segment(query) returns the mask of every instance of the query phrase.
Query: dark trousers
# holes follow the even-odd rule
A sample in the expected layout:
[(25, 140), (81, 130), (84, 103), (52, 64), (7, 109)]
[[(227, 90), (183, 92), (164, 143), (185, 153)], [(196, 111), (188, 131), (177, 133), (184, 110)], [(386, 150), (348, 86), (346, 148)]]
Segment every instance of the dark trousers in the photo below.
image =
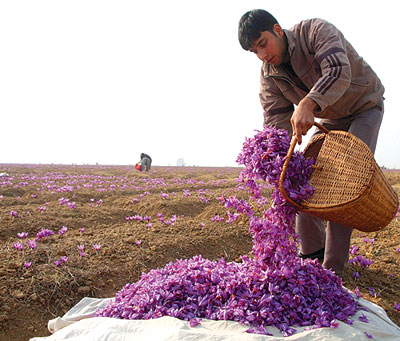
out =
[[(305, 255), (313, 253), (325, 247), (323, 267), (327, 269), (331, 269), (341, 276), (344, 267), (348, 260), (351, 237), (353, 229), (333, 222), (328, 221), (326, 228), (320, 219), (301, 212), (300, 211), (296, 217), (296, 231), (300, 237), (300, 252)], [(384, 111), (383, 100), (380, 104), (366, 111), (359, 114), (340, 119), (323, 119), (319, 122), (329, 130), (337, 130), (348, 131), (359, 138), (368, 145), (374, 154), (375, 151), (378, 135)], [(318, 130), (312, 136), (322, 133)]]

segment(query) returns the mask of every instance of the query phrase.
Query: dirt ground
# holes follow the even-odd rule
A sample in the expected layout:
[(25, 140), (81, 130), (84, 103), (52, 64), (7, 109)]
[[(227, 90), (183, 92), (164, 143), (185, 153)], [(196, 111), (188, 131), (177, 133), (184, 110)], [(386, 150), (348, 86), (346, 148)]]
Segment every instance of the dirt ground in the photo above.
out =
[[(130, 166), (0, 165), (0, 173), (7, 173), (8, 177), (0, 177), (0, 340), (28, 340), (31, 336), (48, 336), (47, 321), (57, 316), (61, 316), (84, 297), (113, 297), (125, 284), (137, 281), (141, 273), (157, 267), (163, 267), (167, 262), (200, 254), (204, 257), (214, 260), (223, 257), (228, 261), (240, 261), (240, 256), (250, 253), (252, 244), (246, 217), (241, 217), (234, 223), (226, 224), (226, 210), (217, 199), (221, 194), (247, 197), (245, 192), (236, 190), (236, 178), (240, 172), (240, 168), (154, 167), (147, 173), (140, 173)], [(393, 321), (400, 326), (400, 312), (395, 309), (394, 303), (400, 302), (400, 243), (399, 235), (400, 218), (396, 218), (384, 230), (367, 234), (354, 231), (352, 243), (359, 247), (359, 253), (375, 262), (367, 269), (351, 264), (347, 266), (343, 279), (345, 287), (354, 290), (357, 286), (365, 298), (383, 307)], [(41, 228), (52, 230), (54, 234), (38, 240), (36, 248), (30, 249), (25, 238), (19, 239), (17, 233), (28, 232), (28, 240), (33, 240)], [(400, 171), (384, 171), (394, 189), (400, 194)], [(23, 241), (24, 249), (20, 251), (12, 246)], [(53, 263), (67, 256), (60, 266)], [(78, 249), (78, 245), (84, 245), (83, 256)], [(93, 247), (94, 243), (102, 246), (96, 251)], [(26, 261), (32, 264), (27, 270), (24, 265)], [(359, 272), (359, 278), (353, 278), (353, 272)], [(225, 218), (219, 222), (216, 216)], [(162, 213), (164, 222), (159, 219)]]

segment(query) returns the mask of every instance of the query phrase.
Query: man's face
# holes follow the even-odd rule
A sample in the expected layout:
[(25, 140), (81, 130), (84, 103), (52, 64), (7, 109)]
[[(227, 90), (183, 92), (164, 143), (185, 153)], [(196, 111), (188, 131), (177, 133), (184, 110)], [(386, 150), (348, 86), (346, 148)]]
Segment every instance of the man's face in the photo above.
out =
[(286, 38), (284, 33), (281, 27), (276, 23), (273, 28), (273, 33), (268, 31), (262, 32), (260, 36), (254, 43), (252, 49), (249, 50), (256, 54), (259, 59), (269, 64), (275, 65), (279, 65), (284, 62), (288, 62), (287, 45)]

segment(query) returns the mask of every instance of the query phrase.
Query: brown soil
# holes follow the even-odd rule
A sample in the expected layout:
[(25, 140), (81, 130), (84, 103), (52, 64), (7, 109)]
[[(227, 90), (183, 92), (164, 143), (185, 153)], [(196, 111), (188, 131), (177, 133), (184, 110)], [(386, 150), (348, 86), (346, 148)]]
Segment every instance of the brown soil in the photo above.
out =
[[(240, 261), (240, 256), (250, 252), (252, 244), (248, 231), (247, 217), (241, 217), (233, 224), (210, 220), (217, 214), (226, 218), (226, 210), (216, 198), (222, 194), (246, 197), (246, 193), (235, 189), (240, 168), (155, 167), (148, 173), (141, 173), (128, 166), (69, 166), (47, 165), (0, 165), (0, 172), (8, 172), (9, 178), (0, 178), (0, 300), (0, 340), (28, 340), (31, 336), (48, 336), (47, 321), (64, 314), (83, 297), (112, 297), (124, 284), (137, 281), (141, 273), (164, 265), (179, 258), (189, 258), (198, 254), (213, 260), (223, 257), (228, 261)], [(353, 234), (353, 244), (360, 246), (360, 253), (375, 261), (367, 270), (351, 264), (345, 269), (344, 285), (350, 289), (358, 287), (365, 298), (383, 307), (393, 321), (400, 325), (400, 313), (394, 309), (394, 302), (400, 302), (400, 253), (396, 251), (400, 246), (398, 235), (400, 223), (400, 217), (383, 230), (364, 235), (356, 230)], [(17, 232), (29, 232), (28, 239), (33, 239), (41, 228), (53, 230), (55, 234), (38, 241), (36, 250), (29, 250), (26, 244), (23, 252), (14, 249), (12, 244), (18, 241)], [(400, 171), (386, 171), (386, 175), (396, 190), (400, 194)], [(151, 216), (152, 227), (146, 227), (147, 222), (125, 219), (136, 215)], [(157, 213), (163, 213), (166, 222), (175, 214), (178, 218), (174, 224), (167, 225), (159, 220)], [(63, 256), (67, 256), (69, 260), (58, 268), (53, 262)], [(75, 209), (60, 203), (61, 197), (75, 203)], [(86, 255), (81, 257), (76, 247), (85, 244)], [(56, 233), (65, 225), (68, 229), (64, 236)], [(376, 239), (373, 245), (364, 242), (364, 237)], [(97, 254), (92, 246), (97, 243), (102, 245)], [(360, 273), (359, 279), (353, 279), (352, 274), (356, 271)], [(32, 262), (31, 268), (25, 269), (24, 262)], [(18, 212), (16, 217), (10, 215), (11, 211)], [(161, 193), (169, 194), (167, 198), (162, 197)]]

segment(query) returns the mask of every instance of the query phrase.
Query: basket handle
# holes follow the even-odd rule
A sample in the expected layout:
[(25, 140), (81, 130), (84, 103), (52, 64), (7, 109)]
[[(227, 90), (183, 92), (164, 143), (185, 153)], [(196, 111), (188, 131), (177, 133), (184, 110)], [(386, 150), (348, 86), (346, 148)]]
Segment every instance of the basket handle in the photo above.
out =
[[(287, 155), (283, 165), (281, 174), (279, 180), (279, 189), (285, 199), (289, 202), (296, 207), (303, 210), (303, 206), (302, 206), (291, 199), (287, 194), (284, 188), (283, 183), (284, 179), (288, 166), (289, 163), (294, 151), (294, 149), (298, 141), (296, 135), (293, 135)], [(321, 123), (314, 122), (313, 125), (320, 129), (323, 133), (327, 134), (330, 131), (320, 124)]]

